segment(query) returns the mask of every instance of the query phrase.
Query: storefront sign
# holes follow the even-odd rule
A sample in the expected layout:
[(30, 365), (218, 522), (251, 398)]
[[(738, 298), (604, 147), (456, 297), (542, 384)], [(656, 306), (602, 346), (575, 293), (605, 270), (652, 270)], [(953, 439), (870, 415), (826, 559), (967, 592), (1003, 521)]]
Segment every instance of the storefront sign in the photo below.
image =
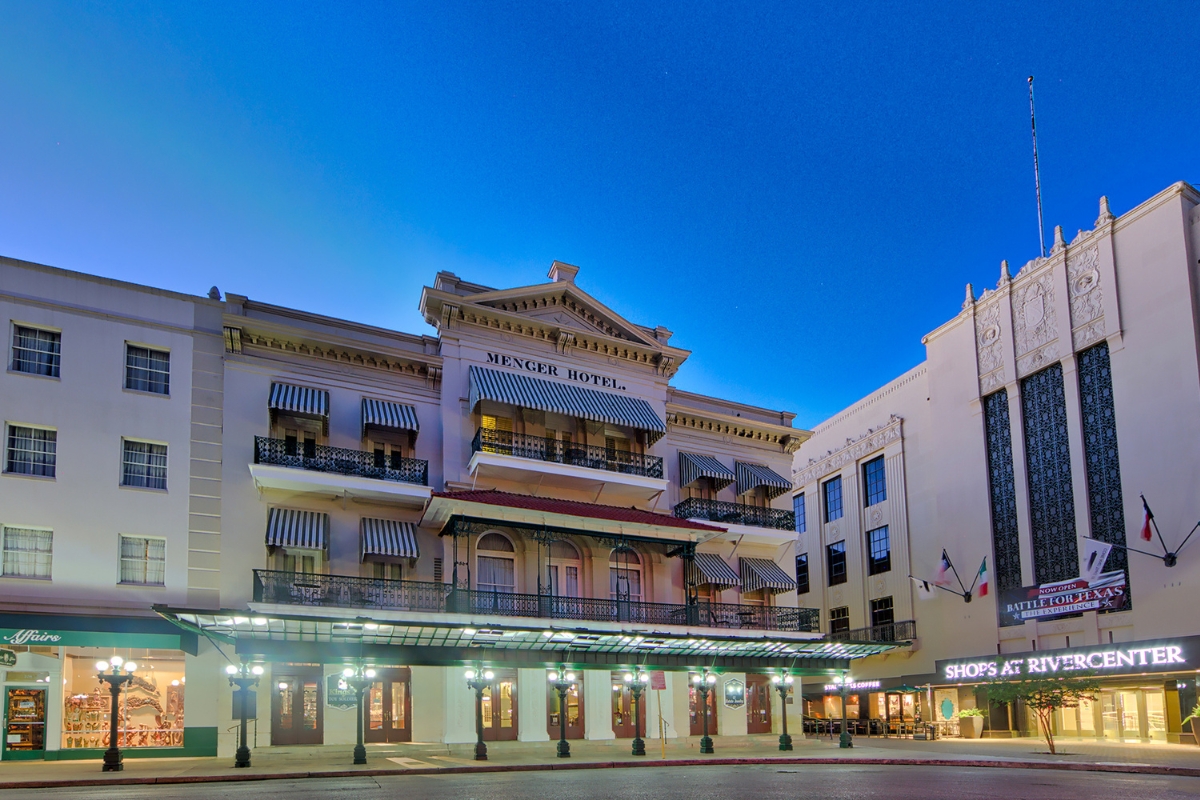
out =
[(729, 708), (735, 709), (740, 708), (745, 704), (745, 685), (741, 680), (735, 679), (730, 679), (725, 681), (723, 688), (724, 700), (724, 704)]
[(22, 629), (9, 633), (0, 635), (0, 640), (11, 645), (21, 645), (56, 644), (60, 642), (62, 638), (61, 634), (31, 629)]
[(113, 631), (18, 629), (0, 628), (0, 645), (53, 646), (126, 647), (175, 650), (180, 648), (180, 636), (171, 634)]
[(326, 699), (326, 705), (333, 708), (344, 709), (356, 708), (357, 702), (356, 692), (339, 673), (327, 676)]
[(15, 666), (17, 662), (17, 655), (15, 651), (0, 648), (0, 666), (5, 667)]
[[(881, 680), (868, 680), (866, 681), (859, 681), (848, 683), (845, 687), (847, 691), (852, 691), (878, 689), (881, 687)], [(842, 684), (827, 684), (823, 687), (825, 692), (832, 692), (836, 693), (841, 691)]]
[(524, 358), (496, 353), (487, 353), (487, 363), (551, 377), (558, 377), (573, 381), (605, 388), (613, 388), (626, 391), (626, 386), (615, 378), (572, 368), (561, 368), (555, 365)]
[(1176, 639), (1116, 644), (1084, 648), (1076, 648), (962, 660), (938, 660), (935, 665), (936, 672), (947, 682), (981, 682), (997, 679), (1021, 680), (1028, 676), (1043, 677), (1081, 672), (1097, 675), (1180, 671), (1194, 669), (1200, 654), (1200, 637), (1195, 636)]
[(652, 670), (650, 673), (650, 690), (665, 690), (666, 686), (665, 671), (659, 670)]
[(1090, 610), (1117, 611), (1127, 607), (1127, 597), (1125, 575), (1121, 570), (1099, 574), (1095, 581), (1078, 578), (1072, 580), (1006, 590), (999, 593), (999, 606), (1002, 623), (1019, 624), (1031, 619), (1052, 620), (1067, 615)]

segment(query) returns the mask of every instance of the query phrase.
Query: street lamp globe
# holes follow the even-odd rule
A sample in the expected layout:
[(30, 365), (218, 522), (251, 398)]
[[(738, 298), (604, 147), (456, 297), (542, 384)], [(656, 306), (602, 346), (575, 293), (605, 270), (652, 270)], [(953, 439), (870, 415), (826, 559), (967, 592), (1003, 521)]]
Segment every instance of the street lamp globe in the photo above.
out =
[(486, 670), (483, 674), (484, 679), (489, 681), (493, 680), (495, 676), (494, 672), (490, 670)]
[(113, 655), (109, 660), (109, 662), (112, 666), (119, 667), (123, 663), (123, 659), (118, 655)]
[(234, 675), (238, 672), (238, 668), (234, 664), (230, 664), (225, 667), (225, 672), (229, 675)]
[(255, 665), (252, 669), (252, 673), (257, 676), (260, 676), (264, 674), (264, 668), (260, 665)]
[(133, 673), (137, 668), (137, 664), (133, 662), (125, 662), (124, 669), (129, 673)]
[(110, 666), (108, 662), (101, 660), (96, 663), (96, 669), (100, 672), (107, 672)]

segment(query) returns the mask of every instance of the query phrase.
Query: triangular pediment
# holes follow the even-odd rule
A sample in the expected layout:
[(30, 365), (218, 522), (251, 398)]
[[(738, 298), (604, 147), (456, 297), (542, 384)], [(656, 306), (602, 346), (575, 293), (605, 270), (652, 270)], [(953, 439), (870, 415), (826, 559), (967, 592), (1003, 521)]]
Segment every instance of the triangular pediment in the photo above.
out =
[(470, 302), (527, 317), (567, 329), (601, 334), (661, 350), (662, 344), (643, 328), (623, 318), (571, 283), (555, 282), (546, 284), (478, 294), (470, 297)]

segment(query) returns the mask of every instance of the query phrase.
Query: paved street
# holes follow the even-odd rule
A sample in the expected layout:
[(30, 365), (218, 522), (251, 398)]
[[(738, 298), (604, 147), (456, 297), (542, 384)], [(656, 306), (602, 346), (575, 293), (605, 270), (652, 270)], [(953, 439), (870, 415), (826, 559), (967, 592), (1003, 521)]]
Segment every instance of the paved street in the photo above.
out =
[(1200, 778), (1118, 775), (1040, 770), (937, 767), (815, 765), (791, 767), (753, 766), (723, 767), (689, 767), (633, 770), (574, 771), (425, 776), (367, 777), (189, 785), (126, 786), (6, 791), (6, 800), (17, 798), (177, 799), (214, 797), (271, 799), (374, 800), (401, 796), (435, 800), (478, 800), (537, 797), (543, 800), (606, 800), (620, 798), (667, 800), (709, 800), (750, 797), (760, 800), (795, 800), (802, 797), (829, 800), (921, 800), (1017, 797), (1027, 800), (1088, 800), (1103, 796), (1165, 799), (1200, 798)]

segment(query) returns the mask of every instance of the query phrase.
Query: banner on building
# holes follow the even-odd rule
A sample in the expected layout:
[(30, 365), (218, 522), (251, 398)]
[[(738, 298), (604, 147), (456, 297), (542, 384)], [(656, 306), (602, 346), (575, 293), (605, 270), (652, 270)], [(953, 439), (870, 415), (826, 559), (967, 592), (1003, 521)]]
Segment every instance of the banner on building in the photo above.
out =
[(1080, 577), (1069, 580), (1004, 590), (998, 596), (1001, 625), (1018, 625), (1030, 620), (1052, 620), (1068, 615), (1091, 610), (1116, 611), (1126, 609), (1128, 602), (1125, 574), (1122, 570), (1103, 572), (1112, 545), (1092, 539), (1082, 539)]

